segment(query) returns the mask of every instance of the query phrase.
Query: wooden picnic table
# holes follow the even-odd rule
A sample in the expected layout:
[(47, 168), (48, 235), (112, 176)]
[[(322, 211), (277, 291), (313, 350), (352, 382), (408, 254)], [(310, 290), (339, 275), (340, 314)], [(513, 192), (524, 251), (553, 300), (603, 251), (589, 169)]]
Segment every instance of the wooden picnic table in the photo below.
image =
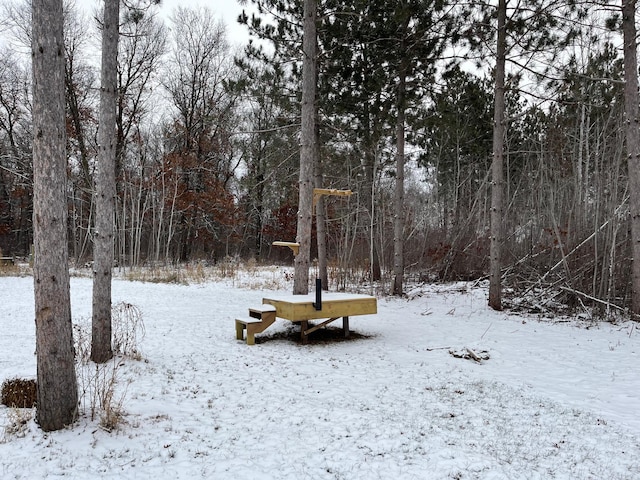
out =
[[(308, 343), (308, 335), (342, 317), (345, 337), (348, 338), (350, 334), (349, 327), (349, 316), (377, 314), (377, 301), (375, 297), (368, 295), (331, 292), (322, 292), (321, 309), (317, 310), (314, 305), (316, 298), (315, 294), (303, 295), (276, 295), (263, 298), (263, 304), (275, 306), (276, 310), (276, 316), (300, 324), (301, 330), (301, 339), (303, 344)], [(323, 320), (310, 328), (309, 320)]]

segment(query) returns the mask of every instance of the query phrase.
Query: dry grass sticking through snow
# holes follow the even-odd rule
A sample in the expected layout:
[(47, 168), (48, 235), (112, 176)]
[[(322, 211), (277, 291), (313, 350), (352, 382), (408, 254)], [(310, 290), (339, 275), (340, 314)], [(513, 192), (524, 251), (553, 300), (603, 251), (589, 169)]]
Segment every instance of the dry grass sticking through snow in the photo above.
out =
[(111, 431), (117, 428), (123, 422), (125, 413), (124, 406), (127, 388), (117, 393), (116, 387), (119, 380), (119, 369), (124, 365), (125, 359), (142, 360), (142, 356), (139, 346), (144, 336), (144, 325), (141, 312), (136, 306), (125, 302), (120, 302), (112, 307), (112, 345), (114, 356), (111, 360), (103, 364), (97, 364), (90, 361), (91, 343), (91, 327), (88, 321), (74, 325), (74, 336), (76, 352), (76, 370), (78, 377), (78, 385), (80, 398), (81, 412), (88, 416), (92, 420), (98, 418), (100, 426), (107, 431)]

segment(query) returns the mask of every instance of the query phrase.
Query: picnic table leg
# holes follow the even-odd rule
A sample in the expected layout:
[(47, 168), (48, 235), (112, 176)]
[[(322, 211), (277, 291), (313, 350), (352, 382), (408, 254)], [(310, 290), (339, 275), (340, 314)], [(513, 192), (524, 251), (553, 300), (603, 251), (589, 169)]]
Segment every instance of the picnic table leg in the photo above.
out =
[(349, 318), (350, 317), (347, 316), (343, 317), (343, 324), (344, 336), (345, 338), (349, 338), (350, 337), (349, 322)]
[(308, 321), (305, 320), (300, 322), (301, 330), (301, 340), (303, 345), (309, 344), (308, 343), (308, 335), (305, 333), (308, 328)]
[(236, 320), (235, 324), (236, 330), (236, 339), (239, 340), (243, 340), (244, 336), (244, 328), (243, 324), (242, 324)]

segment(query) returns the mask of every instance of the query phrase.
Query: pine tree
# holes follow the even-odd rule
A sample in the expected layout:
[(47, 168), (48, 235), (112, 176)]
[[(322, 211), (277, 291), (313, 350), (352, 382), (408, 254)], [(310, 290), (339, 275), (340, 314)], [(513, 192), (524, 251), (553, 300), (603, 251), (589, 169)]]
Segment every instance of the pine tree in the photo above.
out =
[(317, 7), (316, 0), (304, 0), (304, 9), (303, 13), (304, 23), (302, 91), (301, 121), (300, 171), (299, 178), (299, 199), (297, 233), (296, 241), (299, 245), (299, 252), (295, 258), (295, 272), (293, 294), (307, 294), (309, 287), (309, 274), (311, 237), (313, 217), (313, 207), (314, 167), (317, 161), (318, 150), (316, 139), (316, 129), (317, 107), (316, 101), (317, 79), (317, 35), (316, 31), (317, 13)]
[[(485, 53), (487, 43), (496, 47), (489, 50), (495, 57), (494, 80), (494, 102), (493, 151), (491, 173), (491, 228), (489, 305), (496, 310), (502, 310), (502, 249), (504, 238), (504, 221), (506, 214), (504, 203), (504, 167), (505, 141), (508, 130), (505, 114), (505, 100), (509, 89), (516, 90), (524, 73), (529, 73), (535, 77), (547, 75), (553, 69), (556, 55), (573, 35), (571, 22), (575, 4), (554, 0), (527, 0), (513, 5), (507, 0), (499, 0), (497, 5), (485, 2), (475, 5), (478, 19), (469, 23), (468, 33), (470, 45)], [(511, 85), (507, 85), (507, 63), (511, 66)]]
[(624, 46), (624, 72), (625, 86), (624, 90), (625, 104), (626, 148), (627, 152), (630, 198), (632, 258), (632, 295), (631, 310), (636, 315), (640, 315), (640, 130), (637, 53), (637, 35), (635, 19), (636, 15), (636, 0), (622, 0), (622, 23)]
[(70, 285), (68, 265), (66, 183), (66, 162), (64, 93), (63, 18), (62, 0), (32, 0), (33, 24), (32, 44), (33, 74), (33, 121), (34, 217), (34, 273), (37, 368), (37, 422), (44, 431), (60, 430), (76, 419), (78, 395), (73, 346), (70, 301)]
[(505, 75), (506, 53), (507, 48), (506, 39), (507, 0), (498, 0), (497, 21), (496, 62), (494, 77), (495, 84), (494, 91), (493, 153), (491, 172), (491, 226), (489, 306), (495, 310), (502, 310), (501, 248), (503, 239), (504, 160), (505, 114)]
[(100, 117), (98, 133), (98, 159), (95, 183), (95, 196), (96, 214), (94, 238), (92, 338), (91, 359), (97, 363), (103, 363), (113, 357), (111, 342), (112, 325), (111, 312), (111, 289), (114, 254), (114, 219), (116, 188), (115, 172), (116, 154), (117, 61), (119, 29), (119, 10), (120, 0), (104, 0), (104, 20), (102, 26), (102, 58), (100, 104)]

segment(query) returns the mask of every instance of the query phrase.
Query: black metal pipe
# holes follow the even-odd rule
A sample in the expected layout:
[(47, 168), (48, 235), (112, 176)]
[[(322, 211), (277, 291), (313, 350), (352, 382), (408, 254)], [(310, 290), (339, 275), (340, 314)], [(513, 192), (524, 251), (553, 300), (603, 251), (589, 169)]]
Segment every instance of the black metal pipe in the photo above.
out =
[(316, 278), (315, 302), (312, 304), (316, 311), (321, 311), (322, 309), (322, 282), (321, 278)]

